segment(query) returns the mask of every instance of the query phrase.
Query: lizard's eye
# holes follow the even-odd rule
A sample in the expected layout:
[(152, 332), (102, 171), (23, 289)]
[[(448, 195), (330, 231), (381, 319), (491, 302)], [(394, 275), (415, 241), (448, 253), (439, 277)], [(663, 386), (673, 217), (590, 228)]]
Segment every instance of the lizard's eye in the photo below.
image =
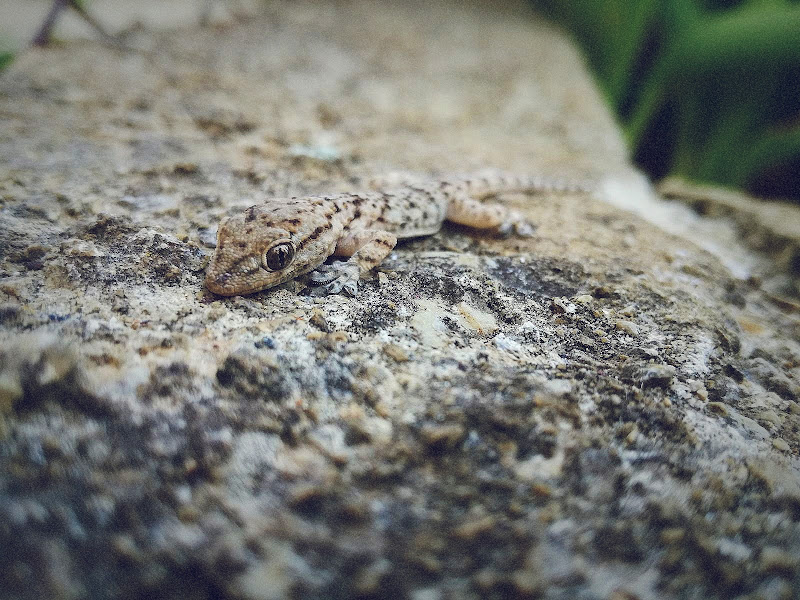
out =
[(262, 264), (264, 268), (270, 271), (277, 271), (283, 269), (291, 263), (295, 255), (295, 245), (290, 241), (282, 241), (273, 245), (262, 254)]

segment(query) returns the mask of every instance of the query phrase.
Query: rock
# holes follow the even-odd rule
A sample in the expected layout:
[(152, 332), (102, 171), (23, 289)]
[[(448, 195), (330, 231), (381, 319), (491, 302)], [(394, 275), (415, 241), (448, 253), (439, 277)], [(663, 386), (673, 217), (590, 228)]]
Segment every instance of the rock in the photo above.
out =
[(795, 575), (799, 562), (797, 556), (792, 555), (784, 550), (773, 546), (769, 546), (762, 549), (759, 558), (759, 568), (763, 573), (778, 574), (791, 577)]
[(728, 410), (727, 406), (723, 403), (719, 402), (710, 402), (706, 405), (710, 411), (721, 416), (728, 416)]
[(650, 387), (669, 387), (677, 373), (677, 369), (673, 365), (646, 363), (642, 365), (640, 364), (630, 365), (624, 368), (624, 374), (630, 378), (643, 388)]
[(481, 311), (465, 302), (462, 302), (454, 306), (462, 318), (460, 321), (466, 328), (471, 329), (482, 335), (490, 335), (499, 330), (496, 319), (491, 313)]
[(791, 448), (788, 443), (784, 440), (780, 438), (774, 438), (772, 441), (772, 446), (781, 451), (789, 452)]
[(435, 449), (453, 448), (458, 442), (462, 440), (465, 434), (465, 430), (461, 425), (453, 424), (441, 425), (427, 424), (422, 427), (420, 434), (423, 440), (430, 448)]
[(457, 537), (469, 541), (483, 534), (492, 530), (497, 524), (497, 519), (492, 515), (486, 515), (481, 517), (471, 519), (458, 526), (452, 533)]
[(407, 352), (400, 346), (396, 344), (390, 343), (385, 345), (383, 349), (386, 354), (392, 358), (397, 362), (407, 362), (409, 359)]
[(676, 368), (670, 365), (656, 364), (652, 364), (643, 369), (641, 382), (643, 386), (668, 386), (675, 376), (677, 371)]
[(616, 320), (615, 325), (616, 329), (624, 332), (634, 337), (639, 335), (639, 327), (635, 324), (630, 321), (624, 320)]
[[(659, 199), (629, 164), (624, 142), (574, 48), (562, 33), (530, 13), (528, 4), (353, 2), (238, 3), (253, 10), (218, 27), (202, 27), (186, 16), (161, 32), (148, 25), (127, 30), (125, 53), (92, 39), (21, 53), (0, 79), (0, 556), (0, 581), (8, 598), (465, 598), (726, 598), (732, 594), (799, 595), (800, 487), (795, 456), (799, 443), (797, 322), (790, 305), (742, 271), (772, 266), (737, 242), (736, 229)], [(220, 220), (268, 198), (351, 191), (401, 168), (412, 178), (478, 171), (489, 167), (595, 180), (597, 193), (504, 194), (499, 199), (537, 224), (536, 237), (498, 237), (449, 224), (436, 234), (401, 240), (377, 271), (361, 279), (357, 297), (310, 295), (305, 276), (246, 297), (216, 298), (202, 284)], [(145, 0), (128, 7), (170, 21), (162, 3)]]
[(800, 395), (800, 386), (778, 367), (763, 358), (759, 357), (749, 361), (749, 367), (748, 372), (762, 383), (766, 389), (775, 392), (780, 396), (788, 400), (796, 400)]

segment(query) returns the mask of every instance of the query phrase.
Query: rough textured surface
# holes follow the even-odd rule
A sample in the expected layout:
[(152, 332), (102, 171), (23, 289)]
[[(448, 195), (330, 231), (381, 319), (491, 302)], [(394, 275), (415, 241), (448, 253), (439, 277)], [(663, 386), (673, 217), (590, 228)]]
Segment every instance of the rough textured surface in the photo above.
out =
[(263, 16), (249, 22), (167, 33), (132, 32), (127, 41), (140, 51), (123, 54), (88, 41), (26, 54), (0, 79), (0, 409), (0, 580), (5, 598), (501, 598), (795, 598), (800, 591), (800, 324), (790, 306), (774, 303), (755, 280), (738, 279), (713, 255), (609, 203), (579, 195), (504, 198), (539, 225), (533, 240), (493, 239), (450, 226), (432, 237), (401, 243), (356, 299), (309, 297), (299, 281), (248, 297), (219, 300), (200, 286), (219, 219), (269, 196), (348, 191), (356, 181), (395, 170), (440, 174), (488, 167), (607, 179), (607, 200), (622, 206), (643, 189), (628, 174), (621, 140), (571, 45), (522, 10), (491, 12), (465, 4), (290, 3), (270, 4)]
[(760, 279), (760, 285), (780, 302), (787, 304), (786, 308), (800, 310), (797, 298), (800, 294), (800, 207), (793, 203), (761, 200), (736, 191), (691, 184), (678, 178), (669, 178), (659, 184), (659, 192), (666, 198), (680, 200), (705, 217), (705, 221), (728, 221), (728, 226), (750, 251), (753, 267), (748, 275)]

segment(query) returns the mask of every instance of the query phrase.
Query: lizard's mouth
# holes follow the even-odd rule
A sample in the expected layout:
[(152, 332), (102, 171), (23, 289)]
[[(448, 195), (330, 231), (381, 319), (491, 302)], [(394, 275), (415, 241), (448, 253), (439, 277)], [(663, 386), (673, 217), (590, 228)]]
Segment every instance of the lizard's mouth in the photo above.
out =
[(227, 296), (251, 293), (269, 286), (269, 282), (264, 282), (260, 275), (260, 266), (257, 260), (249, 256), (238, 260), (220, 260), (219, 254), (212, 258), (207, 271), (205, 281), (206, 287), (212, 292), (219, 295)]
[(214, 294), (226, 296), (234, 295), (241, 292), (236, 292), (237, 286), (232, 285), (230, 273), (224, 273), (218, 276), (214, 276), (210, 271), (205, 278), (205, 286)]
[(258, 282), (236, 281), (229, 273), (225, 273), (216, 277), (212, 275), (206, 277), (205, 281), (205, 285), (212, 293), (223, 296), (245, 295), (257, 292), (271, 287), (276, 284), (269, 282)]
[(212, 293), (223, 296), (243, 295), (257, 292), (280, 284), (294, 277), (295, 273), (291, 269), (278, 272), (270, 272), (263, 269), (257, 258), (247, 257), (237, 261), (227, 261), (219, 260), (215, 257), (211, 262), (208, 268), (205, 279), (205, 285)]
[(280, 284), (292, 278), (291, 276), (285, 276), (273, 281), (264, 281), (262, 280), (253, 282), (237, 280), (227, 273), (223, 273), (222, 275), (216, 276), (210, 274), (206, 276), (205, 283), (206, 288), (213, 293), (219, 295), (224, 296), (245, 295), (262, 291)]

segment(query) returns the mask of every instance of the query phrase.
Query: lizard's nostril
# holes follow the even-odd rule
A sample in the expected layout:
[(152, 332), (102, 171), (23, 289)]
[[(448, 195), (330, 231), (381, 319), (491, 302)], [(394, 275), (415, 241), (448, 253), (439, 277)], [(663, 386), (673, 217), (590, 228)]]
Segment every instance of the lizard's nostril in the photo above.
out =
[(229, 273), (224, 273), (214, 276), (208, 276), (205, 283), (207, 288), (215, 294), (225, 295), (229, 295), (230, 281), (232, 277)]

